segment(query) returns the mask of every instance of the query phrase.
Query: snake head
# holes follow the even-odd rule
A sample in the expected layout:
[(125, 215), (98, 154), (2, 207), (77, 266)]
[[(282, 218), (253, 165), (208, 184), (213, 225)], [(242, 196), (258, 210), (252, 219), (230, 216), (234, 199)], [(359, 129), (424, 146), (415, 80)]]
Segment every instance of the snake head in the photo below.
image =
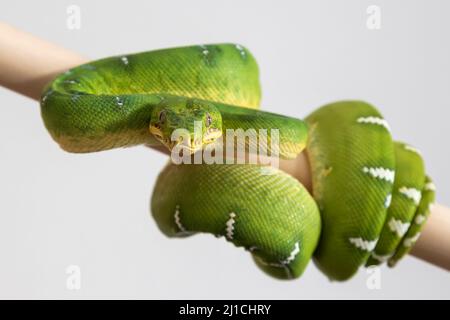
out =
[(206, 145), (214, 142), (222, 136), (222, 119), (220, 111), (211, 102), (188, 98), (180, 97), (165, 97), (159, 104), (155, 106), (152, 112), (149, 129), (153, 136), (170, 150), (179, 145), (186, 149), (191, 153), (201, 150)]

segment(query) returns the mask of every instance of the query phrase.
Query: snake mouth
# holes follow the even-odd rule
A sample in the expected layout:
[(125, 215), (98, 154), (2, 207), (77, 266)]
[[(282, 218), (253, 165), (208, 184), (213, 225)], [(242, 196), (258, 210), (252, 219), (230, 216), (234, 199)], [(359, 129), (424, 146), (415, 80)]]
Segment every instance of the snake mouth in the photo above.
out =
[(157, 127), (153, 125), (150, 126), (150, 131), (153, 136), (161, 142), (164, 143), (165, 137), (164, 139), (163, 134), (161, 130)]
[(178, 141), (173, 141), (169, 138), (164, 136), (159, 126), (155, 125), (151, 125), (150, 128), (150, 133), (161, 143), (165, 146), (171, 151), (175, 146), (179, 145), (180, 148), (187, 151), (188, 153), (192, 154), (201, 149), (201, 141), (197, 139), (195, 142), (193, 140), (188, 142), (189, 141), (183, 141), (183, 137), (180, 137)]
[(161, 130), (158, 126), (155, 126), (151, 125), (149, 130), (150, 132), (156, 139), (170, 150), (172, 150), (175, 145), (176, 145), (176, 141), (171, 141), (169, 138), (165, 137), (164, 136)]
[(191, 154), (203, 149), (203, 146), (214, 142), (222, 136), (222, 131), (217, 128), (210, 128), (204, 133), (203, 137), (199, 137), (192, 139), (185, 140), (180, 136), (178, 141), (173, 141), (169, 138), (164, 136), (160, 128), (155, 125), (150, 125), (150, 131), (153, 136), (171, 151), (174, 147), (179, 146), (179, 148)]
[(205, 144), (209, 144), (214, 142), (222, 136), (222, 130), (217, 128), (208, 128), (206, 132), (203, 137), (203, 143)]

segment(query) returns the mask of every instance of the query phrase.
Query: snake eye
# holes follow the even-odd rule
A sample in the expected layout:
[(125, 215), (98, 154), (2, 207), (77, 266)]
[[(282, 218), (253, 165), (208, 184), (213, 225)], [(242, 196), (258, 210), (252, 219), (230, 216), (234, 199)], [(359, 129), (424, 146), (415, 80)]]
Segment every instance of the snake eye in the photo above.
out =
[(207, 127), (209, 127), (212, 123), (212, 118), (210, 114), (208, 113), (206, 113), (206, 117), (205, 122)]
[(166, 113), (165, 111), (161, 111), (159, 114), (159, 121), (160, 123), (164, 123), (164, 122), (166, 119)]

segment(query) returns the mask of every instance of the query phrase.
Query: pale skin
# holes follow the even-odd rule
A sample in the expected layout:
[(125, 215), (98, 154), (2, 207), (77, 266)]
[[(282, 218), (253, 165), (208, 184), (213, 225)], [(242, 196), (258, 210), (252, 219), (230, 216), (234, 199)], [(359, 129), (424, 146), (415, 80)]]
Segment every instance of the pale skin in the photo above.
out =
[[(39, 100), (43, 87), (57, 75), (75, 66), (85, 63), (89, 60), (77, 54), (0, 22), (0, 85), (35, 100)], [(410, 254), (437, 266), (450, 270), (450, 208), (436, 203), (431, 209), (431, 213), (419, 239)], [(295, 160), (280, 160), (280, 168), (300, 181), (307, 189), (311, 190), (311, 178), (307, 154), (303, 151)], [(163, 146), (153, 148), (168, 155), (168, 150)]]

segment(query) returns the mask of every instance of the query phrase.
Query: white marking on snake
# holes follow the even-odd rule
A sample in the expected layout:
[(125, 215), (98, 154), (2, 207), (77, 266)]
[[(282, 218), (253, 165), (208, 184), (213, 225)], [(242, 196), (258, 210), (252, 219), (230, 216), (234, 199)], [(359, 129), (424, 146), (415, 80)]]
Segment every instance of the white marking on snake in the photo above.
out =
[(235, 222), (234, 217), (235, 219), (236, 215), (234, 212), (231, 212), (229, 215), (230, 219), (226, 222), (226, 237), (230, 240), (232, 240), (234, 235), (234, 226)]
[(425, 223), (426, 217), (427, 216), (420, 214), (418, 214), (415, 219), (415, 223), (418, 225), (421, 225), (424, 221)]
[(52, 89), (48, 91), (42, 98), (42, 102), (45, 102), (48, 98), (53, 92), (53, 91)]
[(281, 262), (283, 265), (287, 265), (291, 263), (293, 261), (300, 251), (299, 244), (299, 242), (296, 242), (293, 249), (290, 254), (286, 259), (281, 261)]
[(202, 49), (202, 54), (206, 56), (207, 54), (208, 56), (209, 52), (208, 48), (204, 45), (203, 45), (198, 46)]
[(385, 200), (384, 204), (385, 208), (389, 208), (390, 205), (392, 201), (392, 194), (388, 194)]
[(387, 260), (393, 256), (392, 252), (391, 254), (383, 255), (379, 255), (374, 252), (372, 252), (371, 256), (376, 260), (382, 263), (387, 261)]
[(418, 239), (419, 238), (421, 233), (420, 232), (415, 235), (411, 237), (407, 238), (404, 239), (403, 244), (406, 247), (412, 247), (413, 245)]
[(246, 55), (246, 53), (244, 49), (241, 45), (237, 44), (236, 43), (235, 47), (239, 52), (242, 57), (245, 57)]
[(256, 246), (252, 246), (248, 248), (248, 251), (252, 252), (258, 249), (258, 247)]
[(293, 276), (288, 266), (285, 266), (285, 271), (288, 279), (292, 279), (293, 277)]
[(257, 259), (264, 265), (274, 267), (280, 268), (284, 268), (286, 266), (281, 263), (275, 262), (268, 262), (263, 259), (259, 257)]
[(77, 93), (76, 93), (72, 95), (71, 98), (72, 101), (76, 101), (79, 97), (80, 98), (81, 95)]
[(422, 155), (420, 151), (421, 150), (419, 150), (416, 148), (409, 145), (405, 145), (404, 148), (404, 149), (415, 153), (419, 155)]
[(292, 274), (289, 268), (286, 264), (274, 262), (269, 262), (262, 260), (264, 259), (258, 258), (260, 262), (264, 265), (272, 267), (281, 268), (283, 268), (285, 271), (288, 278), (291, 279), (293, 278)]
[(434, 208), (435, 203), (430, 203), (427, 208), (427, 212), (433, 211), (432, 210), (433, 206)]
[(118, 97), (115, 97), (117, 105), (121, 107), (122, 107), (124, 103), (122, 99), (121, 98), (117, 96)]
[(392, 183), (394, 182), (395, 172), (396, 171), (387, 168), (377, 167), (363, 167), (362, 170), (363, 172), (368, 174), (375, 178), (386, 181)]
[(434, 183), (433, 182), (429, 182), (425, 184), (424, 189), (424, 190), (431, 191), (436, 191), (436, 187)]
[(395, 233), (399, 237), (403, 237), (406, 233), (407, 232), (410, 225), (410, 223), (408, 222), (403, 222), (400, 220), (396, 219), (392, 217), (389, 222), (388, 225), (391, 231)]
[(282, 268), (286, 267), (285, 266), (285, 265), (281, 263), (271, 262), (266, 262), (263, 260), (260, 261), (264, 262), (262, 263), (268, 266)]
[(399, 192), (408, 198), (412, 200), (416, 204), (414, 205), (418, 205), (421, 199), (421, 191), (415, 188), (409, 188), (405, 186), (402, 186), (404, 187), (399, 188)]
[(64, 80), (64, 83), (74, 84), (78, 84), (79, 83), (75, 80)]
[(372, 116), (368, 116), (370, 117), (361, 117), (357, 119), (357, 121), (358, 123), (373, 124), (382, 126), (388, 130), (389, 133), (391, 131), (390, 127), (388, 123), (385, 119), (378, 117)]
[(353, 244), (356, 247), (365, 251), (371, 252), (375, 247), (378, 241), (378, 239), (372, 240), (364, 240), (363, 238), (359, 237), (357, 238), (349, 238), (349, 242)]
[(124, 65), (128, 65), (129, 63), (129, 61), (127, 57), (125, 56), (123, 56), (120, 58), (121, 60)]
[(175, 224), (176, 224), (180, 231), (185, 232), (187, 231), (185, 227), (182, 224), (180, 218), (180, 214), (179, 205), (176, 205), (176, 208), (174, 216)]

